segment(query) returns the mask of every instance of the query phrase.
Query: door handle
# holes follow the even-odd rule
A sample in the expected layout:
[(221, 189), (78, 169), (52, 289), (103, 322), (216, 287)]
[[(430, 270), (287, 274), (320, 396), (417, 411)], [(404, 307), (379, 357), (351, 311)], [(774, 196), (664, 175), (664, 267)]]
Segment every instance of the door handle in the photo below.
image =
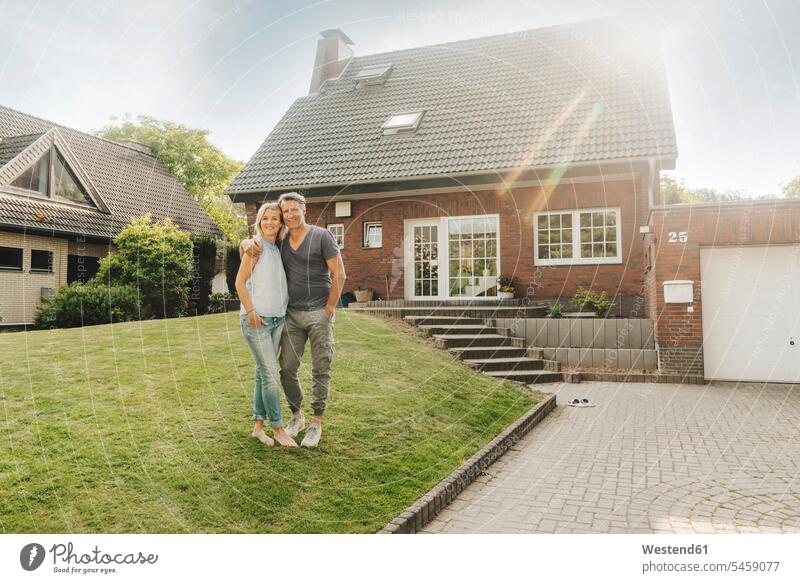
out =
[(790, 338), (789, 342), (790, 346), (794, 346), (795, 344), (795, 340), (792, 338)]

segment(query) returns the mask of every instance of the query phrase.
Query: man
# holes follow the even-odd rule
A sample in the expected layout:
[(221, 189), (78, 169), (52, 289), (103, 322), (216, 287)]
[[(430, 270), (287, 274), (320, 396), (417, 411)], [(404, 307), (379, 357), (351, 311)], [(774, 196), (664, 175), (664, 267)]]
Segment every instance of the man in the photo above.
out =
[[(335, 239), (327, 229), (307, 224), (305, 218), (305, 198), (296, 192), (282, 194), (278, 200), (289, 234), (282, 243), (281, 254), (288, 282), (289, 301), (279, 360), (281, 382), (293, 417), (285, 428), (287, 434), (294, 438), (305, 428), (305, 417), (301, 408), (303, 393), (297, 376), (307, 340), (311, 341), (312, 369), (312, 421), (301, 443), (302, 447), (317, 447), (322, 433), (322, 417), (328, 402), (333, 351), (335, 312), (346, 278), (343, 262)], [(242, 250), (256, 258), (262, 253), (260, 242), (249, 240), (242, 243)]]

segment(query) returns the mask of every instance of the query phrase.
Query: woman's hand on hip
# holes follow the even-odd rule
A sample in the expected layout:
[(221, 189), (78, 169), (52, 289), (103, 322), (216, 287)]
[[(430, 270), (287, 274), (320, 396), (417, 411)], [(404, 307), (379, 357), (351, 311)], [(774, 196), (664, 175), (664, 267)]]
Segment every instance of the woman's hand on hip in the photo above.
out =
[(253, 328), (257, 328), (265, 324), (262, 318), (253, 310), (247, 314), (248, 327)]

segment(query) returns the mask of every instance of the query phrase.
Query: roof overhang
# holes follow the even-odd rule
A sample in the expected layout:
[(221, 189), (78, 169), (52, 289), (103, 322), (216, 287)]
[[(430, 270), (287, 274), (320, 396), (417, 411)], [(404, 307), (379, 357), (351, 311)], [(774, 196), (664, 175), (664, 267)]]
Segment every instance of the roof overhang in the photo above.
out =
[(272, 187), (234, 192), (226, 192), (233, 202), (261, 202), (276, 198), (286, 192), (299, 191), (307, 198), (329, 197), (357, 195), (363, 196), (372, 194), (377, 195), (398, 191), (419, 191), (448, 189), (473, 190), (483, 187), (493, 187), (500, 184), (512, 189), (522, 184), (555, 184), (592, 178), (602, 181), (608, 176), (635, 175), (648, 172), (650, 162), (655, 160), (660, 170), (670, 170), (675, 168), (676, 156), (670, 155), (570, 163), (556, 164), (525, 169), (511, 168), (447, 175), (419, 176), (359, 182)]

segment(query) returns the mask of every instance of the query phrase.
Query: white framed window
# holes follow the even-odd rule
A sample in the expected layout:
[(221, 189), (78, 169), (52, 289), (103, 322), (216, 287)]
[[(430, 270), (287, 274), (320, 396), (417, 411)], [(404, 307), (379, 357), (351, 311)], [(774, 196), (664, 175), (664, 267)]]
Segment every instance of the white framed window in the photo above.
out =
[(331, 234), (333, 235), (339, 249), (344, 249), (344, 224), (328, 224), (326, 227)]
[(382, 224), (379, 222), (364, 222), (363, 244), (365, 248), (378, 248), (382, 247)]
[(600, 208), (598, 209), (582, 209), (536, 213), (534, 219), (535, 265), (599, 264), (606, 263), (621, 263), (620, 208)]

